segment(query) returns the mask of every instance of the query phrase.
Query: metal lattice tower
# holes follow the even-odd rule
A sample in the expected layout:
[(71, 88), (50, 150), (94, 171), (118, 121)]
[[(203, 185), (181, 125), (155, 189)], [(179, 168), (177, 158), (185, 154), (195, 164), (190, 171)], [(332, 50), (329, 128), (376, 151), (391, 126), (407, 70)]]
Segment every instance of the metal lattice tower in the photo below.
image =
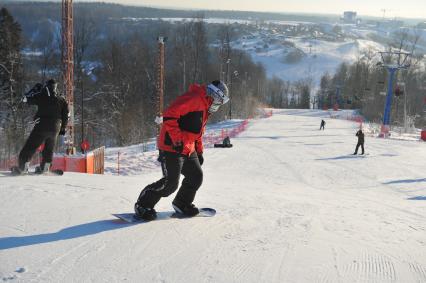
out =
[(73, 75), (73, 52), (74, 48), (73, 43), (73, 7), (72, 0), (62, 0), (62, 54), (63, 76), (63, 87), (65, 96), (69, 106), (69, 111), (70, 115), (67, 127), (66, 136), (67, 154), (73, 154), (75, 150), (74, 143), (75, 139), (74, 132), (74, 105), (73, 84), (74, 80)]

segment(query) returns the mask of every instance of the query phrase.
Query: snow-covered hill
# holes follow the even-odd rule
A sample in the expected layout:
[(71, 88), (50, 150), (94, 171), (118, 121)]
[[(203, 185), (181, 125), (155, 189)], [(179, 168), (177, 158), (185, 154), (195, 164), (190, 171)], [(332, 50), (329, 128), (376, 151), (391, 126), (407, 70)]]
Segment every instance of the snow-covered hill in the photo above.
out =
[[(426, 156), (426, 145), (419, 141), (386, 140), (366, 136), (366, 156), (352, 156), (356, 140), (354, 133), (359, 125), (350, 121), (326, 118), (325, 131), (319, 131), (320, 118), (329, 114), (319, 111), (295, 110), (275, 110), (273, 117), (251, 121), (246, 131), (232, 141), (234, 147), (230, 149), (208, 148), (205, 153), (204, 182), (195, 200), (196, 205), (214, 207), (218, 212), (214, 218), (170, 219), (134, 225), (123, 224), (109, 214), (130, 211), (142, 187), (160, 177), (160, 169), (145, 170), (136, 175), (123, 176), (68, 173), (61, 177), (39, 176), (10, 177), (7, 173), (0, 174), (0, 197), (2, 201), (0, 220), (0, 279), (4, 282), (426, 282), (426, 180), (424, 168)], [(172, 196), (161, 200), (156, 208), (160, 211), (170, 211)]]
[[(364, 52), (372, 52), (378, 54), (377, 52), (385, 50), (385, 47), (373, 41), (362, 39), (349, 39), (343, 42), (332, 42), (321, 40), (301, 38), (289, 38), (281, 40), (274, 44), (265, 46), (264, 41), (256, 37), (251, 39), (240, 40), (232, 47), (247, 51), (251, 56), (255, 62), (259, 62), (264, 65), (269, 77), (275, 76), (284, 80), (293, 82), (298, 80), (309, 79), (313, 80), (314, 85), (318, 86), (322, 75), (326, 73), (334, 74), (338, 66), (343, 62), (352, 63), (358, 58), (362, 57)], [(289, 53), (296, 49), (304, 55), (296, 62), (287, 62), (285, 58)]]
[[(239, 24), (242, 31), (246, 25), (251, 27), (249, 34), (245, 32), (233, 34), (232, 48), (246, 51), (254, 61), (263, 65), (269, 77), (277, 77), (286, 81), (311, 80), (314, 88), (318, 87), (322, 75), (326, 73), (333, 74), (341, 63), (352, 63), (363, 57), (365, 53), (376, 56), (373, 60), (381, 60), (378, 51), (386, 51), (386, 46), (371, 39), (371, 35), (382, 34), (383, 37), (389, 37), (393, 33), (399, 30), (399, 27), (389, 28), (384, 32), (374, 25), (361, 25), (326, 22), (282, 21), (267, 20), (263, 21), (216, 18), (207, 18), (202, 20), (207, 24), (229, 24), (236, 28)], [(188, 22), (195, 19), (189, 18), (161, 18), (161, 20), (175, 23)], [(123, 20), (135, 22), (160, 20), (159, 18), (123, 18)], [(296, 58), (288, 60), (287, 55), (296, 52)], [(298, 30), (297, 35), (290, 35), (293, 27)], [(211, 46), (219, 47), (221, 43), (217, 40)], [(423, 41), (425, 35), (416, 31)], [(336, 28), (341, 29), (340, 33), (332, 30)], [(245, 79), (243, 73), (239, 79)], [(420, 43), (418, 48), (423, 49)], [(314, 33), (311, 29), (316, 29)]]

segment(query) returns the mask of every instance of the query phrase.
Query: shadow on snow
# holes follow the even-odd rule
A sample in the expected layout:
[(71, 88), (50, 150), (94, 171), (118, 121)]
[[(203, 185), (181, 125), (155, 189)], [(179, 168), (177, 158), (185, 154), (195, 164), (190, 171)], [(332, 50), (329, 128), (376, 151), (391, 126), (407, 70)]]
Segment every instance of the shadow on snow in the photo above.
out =
[[(22, 236), (8, 237), (0, 238), (0, 250), (3, 250), (34, 245), (78, 238), (123, 228), (139, 224), (147, 223), (149, 222), (144, 222), (128, 223), (115, 218), (112, 220), (102, 220), (78, 225), (65, 228), (57, 232), (34, 235)], [(158, 220), (168, 219), (173, 212), (158, 212)]]
[(426, 182), (426, 178), (421, 178), (423, 179), (412, 179), (398, 180), (386, 182), (382, 183), (386, 185), (389, 184), (394, 184), (409, 183)]
[(324, 158), (314, 159), (318, 161), (331, 160), (336, 160), (349, 159), (364, 158), (365, 155), (360, 155), (362, 154), (356, 155), (351, 154), (349, 155), (345, 155), (334, 157), (326, 158)]
[(426, 196), (418, 196), (414, 197), (408, 198), (408, 200), (426, 200)]

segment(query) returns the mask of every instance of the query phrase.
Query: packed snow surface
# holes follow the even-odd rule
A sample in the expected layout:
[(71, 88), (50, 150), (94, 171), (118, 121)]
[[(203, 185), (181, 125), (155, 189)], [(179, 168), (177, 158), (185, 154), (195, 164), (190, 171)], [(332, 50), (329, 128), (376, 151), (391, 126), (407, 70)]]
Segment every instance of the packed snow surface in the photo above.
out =
[[(197, 195), (195, 204), (201, 207), (213, 207), (218, 211), (214, 218), (166, 219), (133, 225), (124, 223), (114, 218), (111, 213), (131, 212), (141, 189), (161, 176), (158, 164), (132, 175), (93, 175), (67, 173), (63, 176), (32, 176), (10, 177), (7, 172), (0, 173), (0, 197), (2, 201), (0, 220), (0, 281), (7, 282), (426, 282), (426, 177), (425, 172), (426, 146), (423, 142), (375, 138), (367, 134), (365, 146), (367, 155), (352, 155), (356, 142), (355, 134), (359, 124), (350, 121), (328, 118), (328, 112), (304, 110), (274, 110), (273, 117), (250, 121), (247, 130), (232, 140), (233, 148), (221, 149), (207, 148), (205, 152), (204, 182)], [(172, 196), (161, 200), (156, 207), (160, 214), (171, 210)], [(319, 131), (321, 117), (326, 120), (325, 131)]]

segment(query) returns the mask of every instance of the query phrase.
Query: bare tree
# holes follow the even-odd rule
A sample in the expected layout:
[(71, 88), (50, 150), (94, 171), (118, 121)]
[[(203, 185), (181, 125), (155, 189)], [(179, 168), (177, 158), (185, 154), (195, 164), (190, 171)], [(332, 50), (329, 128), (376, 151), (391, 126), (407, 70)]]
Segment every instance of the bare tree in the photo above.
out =
[(74, 96), (81, 98), (76, 100), (80, 102), (80, 104), (76, 103), (79, 106), (76, 110), (76, 114), (80, 113), (79, 117), (81, 124), (80, 131), (77, 131), (77, 135), (79, 132), (81, 143), (85, 138), (85, 128), (84, 117), (85, 111), (84, 102), (86, 87), (87, 74), (90, 70), (85, 66), (83, 66), (83, 62), (86, 58), (88, 49), (93, 41), (96, 33), (95, 28), (94, 22), (89, 19), (86, 13), (82, 12), (84, 13), (79, 17), (78, 24), (76, 28), (74, 40), (74, 53), (75, 81), (76, 88), (74, 90)]

